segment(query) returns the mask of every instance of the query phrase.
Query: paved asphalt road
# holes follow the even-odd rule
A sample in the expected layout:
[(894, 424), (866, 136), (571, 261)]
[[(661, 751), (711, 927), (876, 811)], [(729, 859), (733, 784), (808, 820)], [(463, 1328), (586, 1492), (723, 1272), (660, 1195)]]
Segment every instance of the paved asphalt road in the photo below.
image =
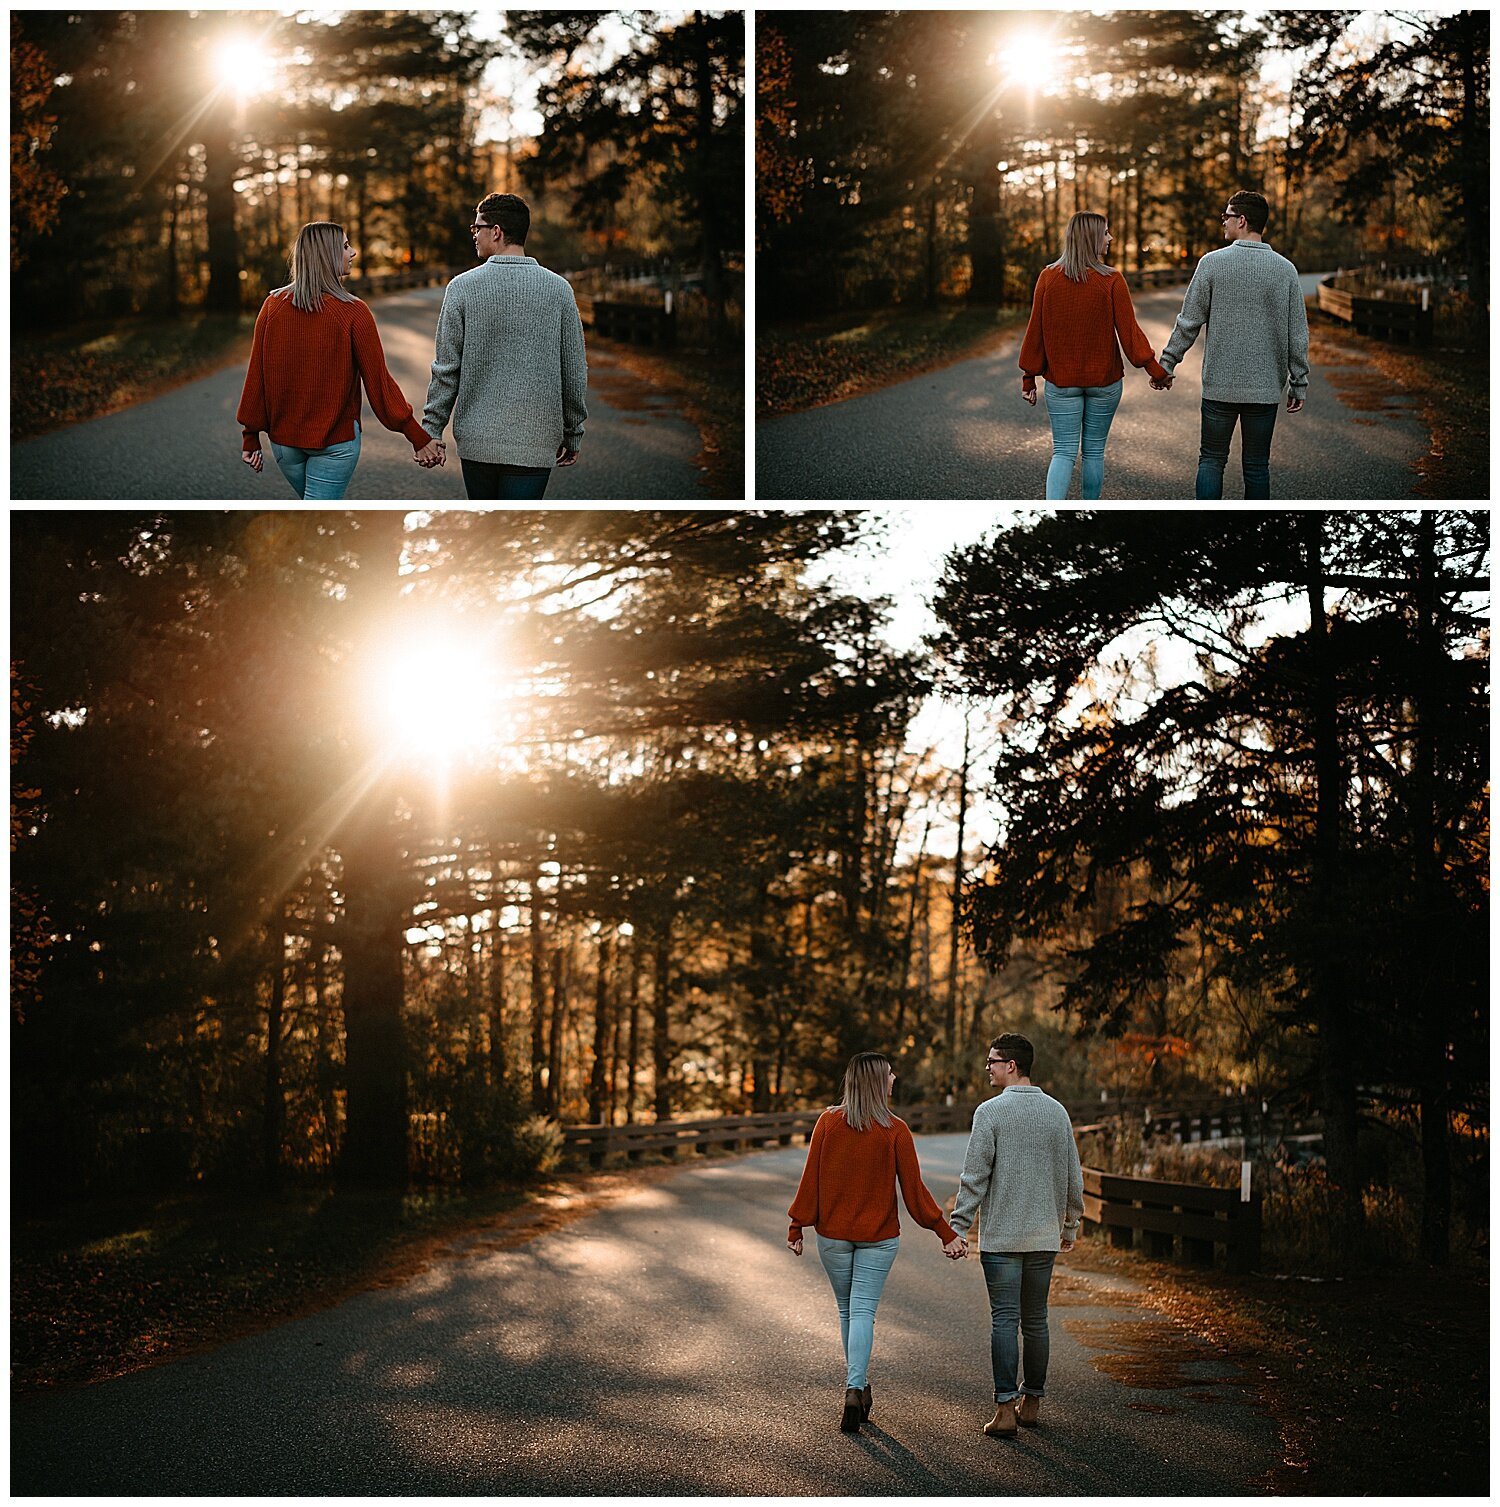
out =
[[(1019, 396), (1019, 331), (998, 350), (865, 395), (756, 424), (756, 494), (763, 499), (1042, 499), (1051, 446), (1044, 397), (1032, 409)], [(1346, 405), (1315, 363), (1305, 409), (1297, 415), (1279, 414), (1272, 451), (1272, 498), (1291, 500), (1406, 499), (1417, 481), (1410, 465), (1430, 444), (1411, 396), (1389, 398), (1380, 417)], [(1105, 460), (1104, 499), (1191, 500), (1198, 458), (1202, 333), (1167, 392), (1152, 391), (1145, 373), (1127, 365), (1122, 401), (1111, 429)], [(1139, 321), (1158, 355), (1169, 337), (1186, 287), (1137, 293), (1134, 300)], [(1237, 432), (1225, 478), (1225, 499), (1244, 498)], [(1312, 295), (1319, 273), (1301, 277), (1305, 294)], [(1076, 467), (1070, 497), (1080, 496)]]
[[(265, 468), (258, 476), (240, 461), (240, 432), (234, 418), (245, 374), (239, 363), (140, 405), (13, 446), (11, 453), (12, 497), (63, 501), (127, 498), (245, 500), (281, 505), (297, 501), (267, 450)], [(698, 430), (679, 413), (675, 398), (633, 375), (596, 346), (590, 349), (589, 415), (578, 465), (554, 471), (547, 500), (696, 500), (701, 497)], [(452, 444), (447, 465), (427, 471), (413, 463), (410, 443), (382, 426), (362, 398), (362, 454), (349, 493), (350, 499), (462, 502), (466, 496)], [(429, 377), (442, 289), (432, 287), (372, 300), (390, 370), (421, 421)]]
[[(12, 1407), (13, 1494), (973, 1495), (1241, 1494), (1278, 1459), (1276, 1431), (1246, 1371), (1135, 1302), (1128, 1278), (1083, 1272), (1062, 1257), (1052, 1293), (1052, 1366), (1042, 1428), (1001, 1443), (979, 1432), (992, 1411), (986, 1300), (979, 1261), (947, 1262), (935, 1237), (903, 1217), (903, 1243), (879, 1312), (872, 1378), (875, 1414), (858, 1437), (838, 1433), (843, 1376), (834, 1303), (814, 1251), (797, 1260), (784, 1248), (785, 1216), (806, 1151), (796, 1146), (690, 1168), (508, 1251), (475, 1246), (405, 1282), (200, 1356), (62, 1394), (23, 1398)], [(920, 1138), (925, 1179), (943, 1201), (955, 1190), (965, 1136)]]

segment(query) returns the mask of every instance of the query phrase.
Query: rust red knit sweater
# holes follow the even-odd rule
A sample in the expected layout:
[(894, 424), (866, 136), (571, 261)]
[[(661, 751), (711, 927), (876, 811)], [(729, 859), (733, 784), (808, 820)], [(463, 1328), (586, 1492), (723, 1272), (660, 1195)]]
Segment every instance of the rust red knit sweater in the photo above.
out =
[(846, 1124), (841, 1108), (825, 1110), (816, 1123), (799, 1187), (790, 1210), (789, 1240), (801, 1239), (803, 1226), (811, 1226), (826, 1238), (860, 1242), (882, 1241), (900, 1234), (895, 1190), (898, 1182), (908, 1211), (920, 1226), (935, 1230), (945, 1245), (956, 1236), (923, 1182), (912, 1135), (906, 1124), (894, 1115), (888, 1128), (873, 1123), (858, 1133)]
[(261, 449), (260, 432), (266, 431), (274, 443), (315, 451), (352, 439), (361, 410), (360, 380), (376, 415), (385, 427), (402, 433), (417, 451), (430, 441), (387, 368), (373, 314), (362, 300), (344, 302), (325, 296), (318, 312), (295, 309), (289, 294), (272, 293), (264, 302), (255, 326), (251, 357), (236, 417), (244, 429), (243, 448), (247, 452)]
[(1091, 270), (1082, 284), (1069, 280), (1061, 268), (1048, 266), (1038, 277), (1029, 324), (1021, 347), (1020, 362), (1025, 390), (1034, 390), (1036, 375), (1062, 387), (1097, 387), (1109, 385), (1123, 377), (1121, 346), (1133, 366), (1145, 368), (1153, 378), (1165, 377), (1165, 371), (1155, 359), (1151, 345), (1136, 320), (1129, 292), (1123, 276), (1113, 269), (1107, 276)]

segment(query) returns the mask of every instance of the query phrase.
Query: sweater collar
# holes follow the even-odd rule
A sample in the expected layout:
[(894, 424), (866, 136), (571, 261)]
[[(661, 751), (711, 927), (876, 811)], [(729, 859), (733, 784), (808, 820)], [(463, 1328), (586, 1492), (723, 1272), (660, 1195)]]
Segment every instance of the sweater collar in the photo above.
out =
[(520, 256), (505, 254), (495, 254), (486, 260), (491, 264), (505, 264), (509, 263), (534, 266), (538, 265), (535, 259), (529, 256)]
[(1040, 1087), (1034, 1084), (1013, 1084), (1006, 1087), (1001, 1093), (1042, 1093)]

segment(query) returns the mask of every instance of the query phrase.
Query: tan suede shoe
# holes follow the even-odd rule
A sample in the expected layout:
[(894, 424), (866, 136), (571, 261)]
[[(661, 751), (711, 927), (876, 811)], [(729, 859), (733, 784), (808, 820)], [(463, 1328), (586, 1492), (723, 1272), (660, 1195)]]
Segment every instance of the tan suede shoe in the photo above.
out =
[(995, 1438), (1014, 1437), (1018, 1432), (1016, 1402), (1012, 1401), (998, 1404), (994, 1416), (990, 1422), (984, 1426), (983, 1432)]
[(1020, 1425), (1026, 1427), (1038, 1427), (1040, 1398), (1031, 1394), (1023, 1394), (1020, 1400), (1017, 1416)]

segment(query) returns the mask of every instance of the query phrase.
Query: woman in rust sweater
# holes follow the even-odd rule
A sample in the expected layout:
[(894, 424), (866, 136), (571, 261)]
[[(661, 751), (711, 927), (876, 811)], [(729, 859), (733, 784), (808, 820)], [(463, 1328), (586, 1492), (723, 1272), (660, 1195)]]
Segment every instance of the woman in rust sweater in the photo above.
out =
[(959, 1260), (965, 1249), (923, 1183), (912, 1136), (905, 1123), (891, 1114), (888, 1100), (896, 1078), (888, 1059), (880, 1053), (858, 1053), (847, 1064), (842, 1102), (820, 1115), (813, 1132), (801, 1181), (789, 1212), (788, 1246), (796, 1256), (802, 1255), (804, 1227), (815, 1227), (820, 1258), (835, 1294), (847, 1367), (846, 1390), (840, 1428), (854, 1433), (873, 1408), (868, 1376), (876, 1308), (898, 1247), (897, 1182), (908, 1211), (919, 1224), (937, 1233), (948, 1256)]
[(1112, 238), (1104, 216), (1083, 211), (1072, 216), (1065, 232), (1063, 257), (1043, 269), (1037, 280), (1031, 316), (1021, 349), (1022, 395), (1029, 404), (1036, 404), (1036, 376), (1047, 378), (1046, 401), (1054, 449), (1046, 476), (1045, 495), (1048, 500), (1066, 499), (1080, 448), (1082, 452), (1082, 498), (1098, 499), (1102, 492), (1105, 444), (1124, 384), (1121, 346), (1133, 366), (1146, 368), (1153, 380), (1169, 387), (1171, 382), (1136, 320), (1129, 291), (1121, 274), (1104, 263)]
[(243, 428), (242, 457), (258, 473), (264, 468), (260, 432), (267, 431), (277, 464), (298, 498), (343, 499), (360, 455), (361, 382), (382, 425), (405, 435), (423, 467), (444, 463), (442, 448), (423, 430), (387, 368), (375, 320), (367, 305), (342, 287), (355, 255), (341, 225), (316, 221), (302, 226), (291, 255), (292, 282), (266, 297), (255, 326), (251, 357), (236, 418)]

